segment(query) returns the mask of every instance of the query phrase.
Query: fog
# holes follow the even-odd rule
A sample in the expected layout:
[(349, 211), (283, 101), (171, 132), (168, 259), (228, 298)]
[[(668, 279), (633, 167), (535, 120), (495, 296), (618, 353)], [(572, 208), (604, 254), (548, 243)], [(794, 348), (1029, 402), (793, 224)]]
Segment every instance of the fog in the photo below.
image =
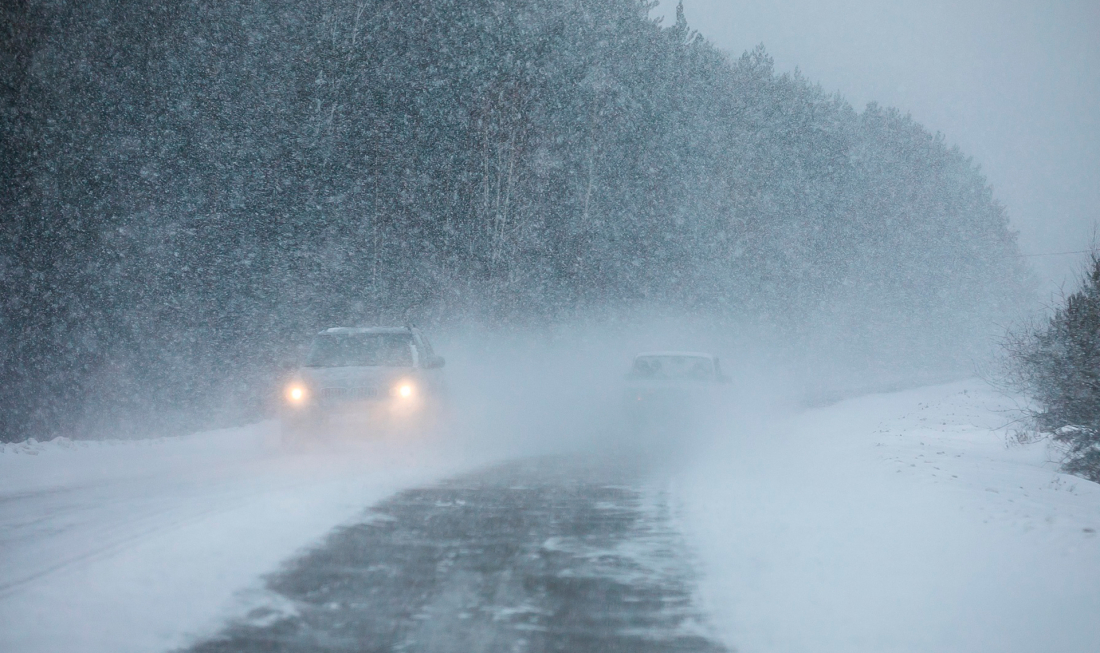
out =
[[(649, 445), (658, 445), (666, 453), (675, 448), (688, 449), (728, 421), (732, 414), (795, 406), (801, 397), (789, 371), (773, 352), (770, 366), (760, 346), (750, 350), (742, 334), (722, 333), (710, 325), (667, 319), (626, 326), (610, 323), (572, 324), (554, 331), (489, 334), (483, 329), (444, 334), (437, 347), (448, 354), (449, 419), (435, 438), (457, 436), (474, 447), (528, 454), (619, 453), (644, 457)], [(713, 353), (719, 357), (723, 370), (734, 381), (722, 391), (726, 402), (715, 402), (711, 396), (697, 406), (699, 423), (644, 438), (627, 424), (628, 374), (635, 354), (646, 351), (684, 351)]]
[[(545, 327), (496, 331), (483, 325), (446, 329), (431, 334), (436, 350), (446, 357), (446, 415), (426, 437), (431, 446), (464, 449), (495, 457), (580, 454), (601, 457), (631, 456), (658, 473), (664, 463), (685, 463), (710, 450), (751, 436), (769, 423), (814, 408), (870, 393), (892, 391), (970, 377), (982, 359), (964, 359), (958, 364), (923, 365), (904, 349), (891, 357), (876, 349), (873, 360), (834, 334), (806, 335), (792, 348), (786, 336), (747, 324), (735, 325), (703, 318), (660, 316), (638, 312), (625, 319), (597, 319)], [(628, 377), (635, 354), (654, 351), (697, 352), (716, 355), (729, 382), (715, 386), (694, 385), (686, 414), (677, 413), (640, 429), (628, 420), (634, 394)], [(342, 446), (363, 437), (355, 433), (342, 435)]]
[[(1019, 233), (1021, 250), (1042, 279), (1043, 295), (1073, 285), (1082, 254), (1053, 255), (1087, 249), (1100, 213), (1100, 69), (1100, 6), (1091, 1), (1043, 2), (1034, 0), (896, 3), (786, 0), (768, 3), (733, 0), (684, 0), (687, 22), (719, 47), (736, 54), (764, 43), (780, 71), (799, 70), (830, 92), (839, 92), (858, 109), (873, 101), (903, 109), (932, 131), (943, 132), (949, 143), (956, 144), (978, 162)], [(664, 0), (654, 13), (674, 21), (676, 2)]]

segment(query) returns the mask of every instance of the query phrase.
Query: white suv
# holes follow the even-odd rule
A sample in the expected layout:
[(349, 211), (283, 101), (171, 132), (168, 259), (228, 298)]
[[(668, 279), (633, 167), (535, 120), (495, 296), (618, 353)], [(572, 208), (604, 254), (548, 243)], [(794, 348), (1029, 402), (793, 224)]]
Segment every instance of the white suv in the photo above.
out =
[(416, 327), (336, 327), (320, 332), (314, 337), (305, 360), (292, 381), (284, 388), (281, 415), (284, 436), (297, 438), (335, 429), (358, 432), (395, 427), (423, 425), (425, 418), (437, 410), (443, 389), (442, 368), (445, 363), (443, 358), (435, 355), (429, 342)]

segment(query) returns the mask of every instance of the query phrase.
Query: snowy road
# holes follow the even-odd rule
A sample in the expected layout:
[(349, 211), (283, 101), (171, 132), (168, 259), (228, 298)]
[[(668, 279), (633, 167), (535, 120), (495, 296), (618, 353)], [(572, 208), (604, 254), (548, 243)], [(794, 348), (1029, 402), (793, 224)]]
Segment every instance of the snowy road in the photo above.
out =
[[(276, 475), (278, 464), (271, 460), (244, 465), (230, 459), (219, 465), (187, 466), (184, 461), (158, 460), (151, 467), (148, 452), (132, 447), (112, 447), (124, 450), (128, 462), (104, 460), (94, 469), (72, 470), (80, 475), (72, 479), (43, 480), (38, 486), (0, 496), (0, 548), (5, 554), (5, 563), (0, 569), (0, 596), (16, 591), (37, 579), (124, 551), (130, 544), (171, 531), (185, 530), (191, 522), (207, 521), (276, 492), (292, 492), (309, 478)], [(172, 449), (171, 443), (157, 448)]]
[(73, 650), (111, 652), (172, 650), (218, 628), (227, 616), (249, 609), (251, 588), (261, 576), (338, 525), (356, 517), (362, 510), (399, 490), (484, 465), (486, 459), (440, 454), (425, 442), (377, 442), (351, 449), (306, 453), (281, 451), (270, 424), (161, 440), (7, 445), (0, 456), (0, 651), (37, 652)]
[(406, 491), (374, 508), (362, 522), (336, 531), (319, 547), (267, 580), (270, 604), (260, 606), (218, 636), (191, 649), (196, 653), (356, 650), (457, 652), (484, 651), (629, 651), (635, 653), (651, 651), (713, 652), (727, 650), (707, 637), (702, 615), (692, 601), (693, 574), (683, 541), (670, 522), (668, 498), (645, 483), (641, 469), (569, 459), (533, 459), (450, 481), (437, 486)]

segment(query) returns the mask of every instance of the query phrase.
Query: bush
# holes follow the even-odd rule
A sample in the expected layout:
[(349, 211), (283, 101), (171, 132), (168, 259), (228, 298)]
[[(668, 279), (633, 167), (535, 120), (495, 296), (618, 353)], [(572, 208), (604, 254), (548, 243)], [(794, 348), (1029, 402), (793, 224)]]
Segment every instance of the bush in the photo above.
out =
[(1005, 342), (1009, 385), (1035, 399), (1035, 407), (1026, 410), (1026, 419), (1034, 429), (1066, 447), (1063, 470), (1100, 483), (1100, 254), (1094, 252), (1077, 291), (1065, 298), (1063, 303), (1047, 321), (1010, 333)]

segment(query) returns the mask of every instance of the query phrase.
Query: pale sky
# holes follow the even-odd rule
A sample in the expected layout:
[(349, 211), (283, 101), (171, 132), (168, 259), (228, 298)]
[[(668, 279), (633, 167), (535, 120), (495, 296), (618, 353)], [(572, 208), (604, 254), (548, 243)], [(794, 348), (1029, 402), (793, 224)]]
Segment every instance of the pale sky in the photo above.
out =
[[(978, 162), (998, 198), (1006, 207), (1025, 255), (1086, 249), (1100, 216), (1100, 0), (912, 0), (905, 2), (875, 2), (868, 0), (684, 0), (687, 23), (718, 47), (735, 55), (762, 43), (774, 59), (779, 73), (797, 69), (829, 91), (838, 91), (860, 111), (871, 100), (906, 111), (931, 131), (939, 131)], [(1029, 257), (1048, 294), (1065, 281), (1068, 288), (1086, 255)], [(672, 24), (676, 1), (664, 0), (654, 13)]]

